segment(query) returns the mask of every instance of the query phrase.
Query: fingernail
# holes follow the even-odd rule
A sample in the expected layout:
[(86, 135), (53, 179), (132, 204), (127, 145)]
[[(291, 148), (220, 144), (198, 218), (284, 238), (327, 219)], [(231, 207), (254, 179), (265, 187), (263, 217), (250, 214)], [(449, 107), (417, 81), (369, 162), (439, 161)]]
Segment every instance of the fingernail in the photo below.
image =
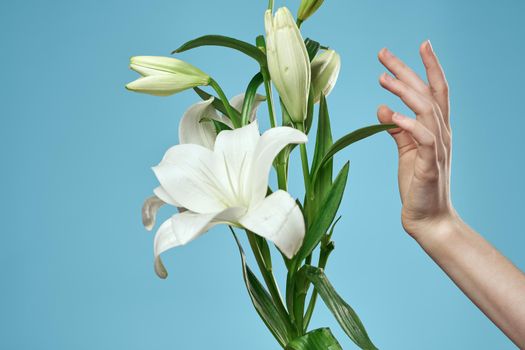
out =
[(385, 80), (386, 81), (390, 82), (394, 80), (393, 79), (388, 73), (384, 73), (383, 75)]
[(429, 52), (433, 52), (433, 48), (431, 43), (430, 40), (427, 40), (427, 49)]
[(384, 47), (383, 52), (384, 57), (389, 58), (395, 57), (394, 56), (386, 47), (385, 49)]
[(392, 119), (394, 120), (398, 120), (398, 121), (402, 119), (402, 116), (396, 112), (392, 115)]

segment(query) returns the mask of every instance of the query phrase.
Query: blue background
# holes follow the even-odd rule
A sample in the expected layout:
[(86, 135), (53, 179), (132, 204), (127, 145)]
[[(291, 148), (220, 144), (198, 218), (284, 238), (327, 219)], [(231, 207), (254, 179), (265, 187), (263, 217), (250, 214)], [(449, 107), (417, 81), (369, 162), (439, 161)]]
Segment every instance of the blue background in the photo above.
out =
[[(176, 143), (178, 120), (188, 105), (198, 100), (191, 91), (167, 99), (129, 93), (123, 86), (137, 76), (127, 68), (130, 55), (166, 55), (184, 41), (209, 33), (219, 33), (250, 41), (263, 31), (264, 0), (206, 1), (1, 1), (0, 6), (0, 113), (1, 197), (2, 233), (0, 237), (0, 349), (278, 349), (253, 309), (243, 285), (237, 248), (224, 227), (217, 228), (195, 242), (166, 254), (165, 262), (171, 274), (167, 281), (157, 279), (152, 270), (152, 234), (141, 228), (140, 205), (157, 183), (149, 167), (155, 165), (168, 147)], [(525, 76), (523, 68), (525, 3), (517, 0), (464, 2), (454, 1), (363, 1), (331, 0), (304, 27), (304, 33), (338, 50), (344, 60), (339, 82), (329, 99), (335, 137), (375, 121), (376, 106), (384, 102), (406, 114), (407, 110), (376, 83), (383, 70), (375, 55), (385, 45), (421, 73), (417, 45), (430, 37), (445, 69), (451, 88), (454, 147), (452, 190), (454, 204), (462, 217), (521, 268), (525, 268), (523, 225), (524, 165), (522, 127)], [(376, 344), (383, 349), (513, 349), (513, 345), (473, 305), (402, 230), (396, 179), (397, 162), (394, 142), (383, 133), (338, 155), (337, 166), (351, 159), (349, 183), (341, 209), (343, 217), (334, 236), (337, 246), (326, 272), (338, 290), (357, 310)], [(231, 97), (243, 89), (257, 67), (250, 59), (224, 48), (204, 48), (179, 55), (215, 77)], [(345, 348), (354, 348), (321, 302), (311, 327), (330, 326)], [(300, 165), (294, 157), (291, 193), (301, 195)], [(295, 11), (299, 1), (285, 2)], [(164, 208), (163, 219), (173, 211)], [(265, 122), (266, 107), (259, 112)]]

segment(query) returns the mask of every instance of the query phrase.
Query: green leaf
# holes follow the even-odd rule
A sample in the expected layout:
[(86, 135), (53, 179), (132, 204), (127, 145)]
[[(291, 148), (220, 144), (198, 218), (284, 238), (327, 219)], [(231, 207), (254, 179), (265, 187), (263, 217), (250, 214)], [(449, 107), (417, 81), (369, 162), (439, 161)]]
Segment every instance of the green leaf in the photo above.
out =
[[(214, 97), (214, 99), (212, 103), (212, 106), (218, 111), (227, 116), (228, 114), (220, 98), (210, 94), (203, 90), (198, 87), (194, 87), (193, 89), (199, 96), (202, 100), (207, 100), (212, 97)], [(237, 118), (240, 118), (241, 115), (236, 109), (232, 108), (232, 109), (236, 115)]]
[(343, 149), (348, 146), (356, 142), (373, 135), (379, 132), (398, 127), (394, 124), (378, 124), (362, 128), (356, 130), (342, 137), (335, 142), (326, 153), (323, 158), (319, 163), (317, 167), (313, 168), (312, 175), (313, 173), (312, 179), (315, 180), (318, 174), (320, 168), (328, 162), (335, 154)]
[(241, 257), (243, 276), (250, 298), (257, 312), (270, 331), (283, 348), (290, 340), (289, 333), (290, 335), (291, 326), (288, 319), (284, 318), (278, 311), (269, 294), (247, 264), (245, 255), (241, 245), (236, 235), (232, 232), (238, 246)]
[(214, 97), (212, 104), (215, 109), (224, 114), (227, 115), (227, 112), (224, 106), (219, 98), (211, 94), (210, 94), (198, 87), (194, 87), (193, 89), (201, 99), (205, 101), (211, 98), (212, 97)]
[(312, 61), (313, 60), (320, 49), (320, 43), (309, 38), (305, 39), (305, 44), (309, 57), (310, 61)]
[(342, 328), (352, 341), (362, 349), (369, 350), (378, 350), (376, 348), (370, 339), (362, 323), (355, 312), (337, 293), (325, 275), (323, 269), (307, 265), (306, 265), (301, 269), (304, 269), (306, 276), (312, 283), (319, 294)]
[(313, 121), (314, 105), (313, 88), (314, 87), (310, 86), (309, 94), (308, 98), (307, 113), (304, 124), (305, 124), (305, 133), (308, 134), (310, 130)]
[(324, 235), (327, 233), (337, 213), (343, 195), (347, 180), (349, 168), (349, 163), (347, 162), (338, 175), (322, 203), (320, 207), (323, 209), (318, 211), (316, 217), (313, 218), (311, 225), (309, 225), (304, 239), (303, 244), (296, 257), (296, 261), (300, 262), (308, 256), (319, 243)]
[(218, 46), (231, 48), (239, 51), (253, 58), (262, 66), (266, 66), (266, 55), (255, 46), (243, 41), (229, 37), (220, 35), (207, 35), (188, 41), (172, 52), (172, 54), (179, 53), (195, 48), (203, 46)]
[[(314, 156), (312, 164), (312, 169), (317, 169), (320, 165), (324, 156), (326, 155), (333, 143), (330, 121), (326, 99), (323, 93), (321, 95), (319, 110), (317, 132)], [(331, 157), (319, 170), (317, 180), (314, 184), (315, 197), (318, 202), (323, 200), (326, 193), (332, 184), (333, 166), (333, 161)]]
[(256, 94), (259, 87), (263, 82), (263, 78), (262, 73), (258, 72), (250, 81), (246, 90), (242, 109), (241, 116), (241, 125), (246, 125), (250, 122), (249, 117), (250, 119), (250, 113), (252, 109), (255, 99)]
[(342, 348), (331, 332), (329, 328), (321, 328), (309, 332), (301, 337), (295, 339), (286, 346), (285, 350), (342, 350)]

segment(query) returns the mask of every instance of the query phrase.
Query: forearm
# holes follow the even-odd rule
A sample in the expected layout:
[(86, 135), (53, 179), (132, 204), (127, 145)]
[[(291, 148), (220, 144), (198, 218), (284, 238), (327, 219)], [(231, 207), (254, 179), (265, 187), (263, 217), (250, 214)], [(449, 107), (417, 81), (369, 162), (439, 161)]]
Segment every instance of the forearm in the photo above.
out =
[(525, 349), (525, 275), (491, 245), (458, 217), (456, 214), (450, 219), (436, 228), (436, 232), (427, 232), (422, 235), (415, 237), (418, 242), (429, 255), (473, 302), (520, 348)]

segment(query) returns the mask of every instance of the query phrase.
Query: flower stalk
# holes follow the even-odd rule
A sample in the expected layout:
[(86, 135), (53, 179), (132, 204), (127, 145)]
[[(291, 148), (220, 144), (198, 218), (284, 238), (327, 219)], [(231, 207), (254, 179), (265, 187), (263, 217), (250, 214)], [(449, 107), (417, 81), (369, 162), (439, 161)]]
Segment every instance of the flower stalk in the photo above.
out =
[(237, 117), (224, 92), (218, 83), (212, 78), (210, 78), (210, 82), (209, 84), (217, 93), (227, 112), (228, 116), (232, 123), (234, 127), (234, 128), (238, 128), (242, 126), (240, 121)]
[[(349, 337), (362, 349), (375, 349), (355, 312), (335, 291), (324, 275), (324, 269), (334, 248), (332, 237), (336, 216), (346, 184), (348, 164), (333, 178), (333, 157), (350, 144), (396, 125), (376, 125), (354, 131), (333, 143), (325, 98), (335, 86), (340, 68), (340, 56), (314, 40), (302, 40), (300, 25), (321, 7), (323, 0), (302, 0), (296, 21), (287, 8), (280, 8), (273, 14), (275, 0), (269, 0), (264, 17), (265, 36), (257, 37), (255, 45), (222, 35), (208, 35), (189, 41), (172, 53), (178, 53), (203, 46), (220, 46), (234, 49), (254, 59), (261, 66), (242, 94), (229, 99), (217, 81), (191, 64), (172, 57), (152, 56), (136, 56), (131, 59), (130, 68), (142, 76), (126, 86), (129, 90), (160, 96), (169, 96), (192, 87), (203, 100), (189, 107), (181, 118), (179, 126), (179, 143), (168, 150), (158, 165), (152, 168), (160, 184), (144, 203), (142, 215), (145, 228), (150, 231), (155, 227), (157, 211), (167, 204), (178, 211), (158, 227), (154, 241), (155, 271), (160, 278), (167, 278), (167, 271), (160, 257), (167, 251), (188, 243), (201, 236), (216, 225), (227, 224), (235, 237), (241, 254), (244, 281), (253, 305), (269, 330), (283, 349), (321, 349), (307, 344), (329, 344), (331, 350), (341, 349), (329, 329), (308, 330), (319, 295), (325, 302)], [(305, 193), (302, 202), (288, 192), (290, 156), (298, 144)], [(249, 268), (240, 242), (235, 235), (233, 228), (244, 229), (263, 282)], [(270, 242), (283, 257), (286, 273), (284, 296), (275, 277)], [(311, 165), (306, 144), (314, 116), (314, 104), (321, 101), (314, 149)], [(260, 133), (256, 114), (258, 105), (266, 100), (270, 129)], [(278, 190), (272, 189), (269, 174), (274, 167)], [(282, 121), (278, 124), (275, 103), (280, 102)], [(218, 97), (208, 94), (199, 86), (210, 86)], [(316, 267), (312, 266), (312, 258), (318, 249), (319, 255)], [(272, 84), (279, 95), (274, 101)], [(263, 84), (265, 96), (257, 95)], [(313, 291), (307, 303), (310, 286)]]

